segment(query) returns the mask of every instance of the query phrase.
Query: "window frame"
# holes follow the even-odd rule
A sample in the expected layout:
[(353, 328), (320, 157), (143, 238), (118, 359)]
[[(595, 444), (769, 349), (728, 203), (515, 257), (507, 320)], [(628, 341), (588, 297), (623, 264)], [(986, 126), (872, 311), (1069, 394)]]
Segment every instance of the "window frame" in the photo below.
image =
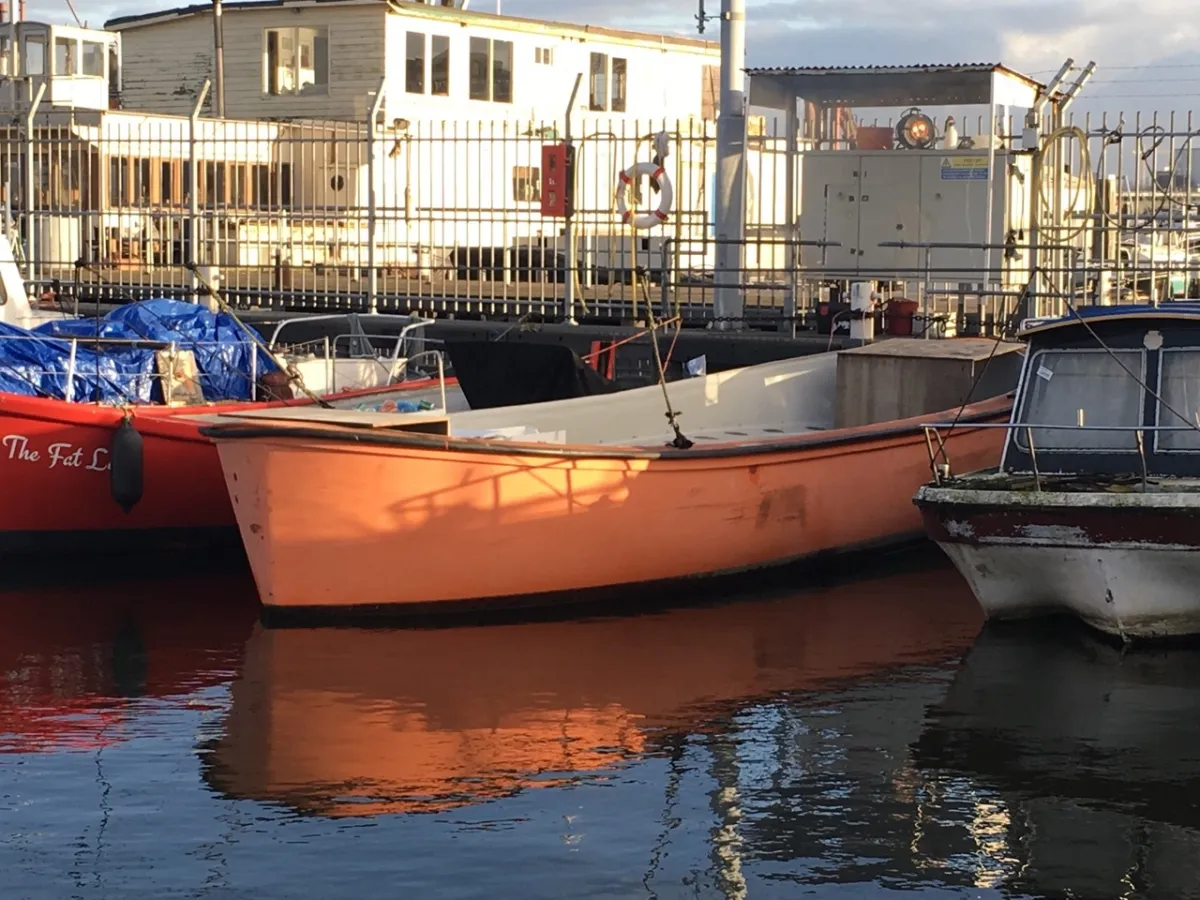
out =
[[(1193, 353), (1200, 356), (1200, 348), (1194, 347), (1180, 346), (1182, 347), (1161, 347), (1158, 351), (1158, 368), (1154, 402), (1155, 413), (1154, 422), (1156, 430), (1154, 435), (1153, 450), (1154, 455), (1162, 454), (1166, 456), (1200, 454), (1200, 446), (1193, 448), (1168, 448), (1161, 446), (1160, 440), (1166, 432), (1157, 430), (1164, 427), (1163, 422), (1164, 411), (1163, 406), (1164, 388), (1163, 380), (1166, 355), (1172, 353)], [(1177, 423), (1176, 416), (1167, 413), (1173, 423)]]
[[(453, 82), (452, 73), (452, 61), (453, 57), (451, 40), (449, 35), (431, 34), (429, 42), (429, 92), (430, 96), (450, 97)], [(444, 84), (441, 90), (438, 89), (438, 59), (440, 55), (437, 49), (440, 41), (444, 46)]]
[[(262, 31), (261, 54), (261, 95), (268, 97), (300, 97), (325, 96), (329, 94), (332, 77), (331, 66), (332, 29), (328, 26), (284, 25), (263, 27)], [(292, 75), (295, 87), (287, 91), (278, 87), (280, 64), (271, 65), (271, 34), (281, 35), (288, 31), (293, 41), (293, 54)], [(301, 32), (312, 32), (312, 62), (313, 82), (302, 84), (303, 73), (307, 68), (303, 64)], [(323, 70), (319, 64), (320, 60), (318, 45), (322, 39), (325, 45)], [(276, 57), (280, 55), (280, 42), (277, 37), (275, 51)], [(277, 89), (271, 89), (273, 82)]]
[[(470, 36), (469, 43), (468, 74), (469, 74), (468, 99), (476, 102), (513, 103), (515, 94), (515, 42), (507, 39)], [(508, 70), (508, 88), (507, 97), (498, 100), (496, 90), (496, 45), (503, 45), (507, 48)], [(486, 97), (476, 92), (474, 64), (477, 53), (476, 42), (481, 42), (486, 45), (486, 76), (487, 82)]]
[[(409, 30), (405, 32), (405, 64), (404, 89), (406, 94), (421, 95), (427, 94), (429, 55), (429, 34), (422, 32)], [(413, 52), (414, 39), (420, 39), (419, 54), (414, 57)], [(414, 64), (419, 62), (419, 70), (415, 86), (413, 76), (416, 68)]]
[[(589, 57), (589, 89), (588, 110), (594, 112), (605, 112), (609, 110), (609, 71), (610, 59), (609, 54), (591, 50)], [(603, 95), (598, 102), (597, 81), (599, 77)], [(602, 61), (600, 67), (601, 71), (597, 71), (597, 60)]]
[[(1122, 353), (1138, 354), (1140, 365), (1140, 379), (1139, 424), (1144, 420), (1147, 391), (1145, 387), (1147, 377), (1148, 353), (1144, 347), (1123, 347), (1111, 349), (1094, 348), (1049, 347), (1038, 350), (1032, 354), (1026, 365), (1028, 383), (1022, 386), (1018, 421), (1022, 425), (1014, 429), (1013, 442), (1017, 451), (1030, 455), (1027, 430), (1036, 430), (1042, 426), (1027, 423), (1029, 405), (1032, 400), (1032, 379), (1038, 378), (1037, 372), (1040, 358), (1048, 354), (1092, 355), (1099, 354), (1106, 357)], [(1106, 448), (1052, 448), (1034, 447), (1036, 455), (1137, 455), (1139, 450), (1134, 446), (1129, 448), (1110, 447)]]

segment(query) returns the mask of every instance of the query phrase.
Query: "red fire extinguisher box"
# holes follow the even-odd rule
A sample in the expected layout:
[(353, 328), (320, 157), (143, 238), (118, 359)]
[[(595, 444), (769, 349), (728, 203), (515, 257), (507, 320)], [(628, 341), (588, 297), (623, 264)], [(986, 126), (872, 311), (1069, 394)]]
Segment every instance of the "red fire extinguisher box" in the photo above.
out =
[(541, 215), (548, 217), (565, 218), (573, 212), (573, 178), (574, 148), (570, 148), (564, 143), (543, 145), (542, 150), (541, 181)]

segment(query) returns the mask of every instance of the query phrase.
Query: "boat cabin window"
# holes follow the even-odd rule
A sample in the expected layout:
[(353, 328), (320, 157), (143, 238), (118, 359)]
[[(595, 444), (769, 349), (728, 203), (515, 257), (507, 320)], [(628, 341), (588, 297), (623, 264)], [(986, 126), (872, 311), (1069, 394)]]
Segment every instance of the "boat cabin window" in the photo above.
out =
[(102, 43), (90, 41), (83, 41), (81, 59), (82, 75), (92, 77), (104, 77), (106, 56), (105, 47)]
[(42, 76), (46, 74), (46, 36), (42, 34), (27, 34), (22, 41), (22, 75), (27, 76)]
[(1165, 452), (1200, 452), (1200, 430), (1196, 429), (1200, 421), (1200, 351), (1192, 349), (1163, 349), (1161, 352), (1159, 394), (1156, 425), (1161, 428), (1175, 428), (1187, 430), (1160, 431), (1156, 435), (1155, 450)]
[(78, 74), (78, 62), (77, 41), (72, 38), (57, 37), (55, 41), (55, 48), (54, 75), (59, 76), (70, 76)]
[[(1036, 353), (1030, 361), (1025, 387), (1020, 424), (1068, 427), (1032, 428), (1034, 452), (1137, 452), (1136, 428), (1141, 425), (1144, 396), (1145, 359), (1143, 350), (1046, 350)], [(1028, 452), (1028, 435), (1025, 429), (1017, 429), (1016, 439), (1018, 447)], [(1103, 425), (1132, 429), (1127, 431), (1103, 430)]]

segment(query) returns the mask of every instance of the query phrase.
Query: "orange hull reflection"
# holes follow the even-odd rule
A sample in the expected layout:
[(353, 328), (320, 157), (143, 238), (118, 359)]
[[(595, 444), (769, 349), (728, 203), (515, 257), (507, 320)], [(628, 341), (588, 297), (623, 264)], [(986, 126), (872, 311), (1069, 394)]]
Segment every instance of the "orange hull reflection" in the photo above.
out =
[(153, 580), (128, 583), (0, 592), (0, 613), (5, 621), (0, 633), (0, 752), (30, 752), (65, 748), (88, 749), (123, 741), (129, 720), (125, 700), (134, 697), (165, 697), (194, 691), (228, 681), (239, 665), (244, 642), (259, 611), (253, 586), (241, 575), (177, 580)]
[(694, 731), (723, 706), (892, 666), (952, 658), (968, 648), (982, 620), (969, 592), (949, 569), (906, 574), (787, 597), (629, 618), (424, 631), (256, 629), (248, 643), (243, 678), (236, 683), (225, 735), (208, 750), (207, 779), (232, 796), (278, 802), (330, 817), (442, 810), (564, 780), (583, 772), (603, 771), (654, 747), (654, 734), (661, 729)]

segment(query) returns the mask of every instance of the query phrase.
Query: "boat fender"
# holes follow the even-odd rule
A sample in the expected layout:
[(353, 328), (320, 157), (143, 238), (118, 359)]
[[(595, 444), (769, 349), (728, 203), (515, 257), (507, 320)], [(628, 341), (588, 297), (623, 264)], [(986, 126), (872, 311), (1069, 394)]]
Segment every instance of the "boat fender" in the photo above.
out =
[[(616, 194), (617, 209), (623, 224), (630, 224), (631, 218), (634, 229), (646, 229), (665, 223), (673, 205), (673, 188), (670, 180), (662, 166), (652, 162), (641, 162), (620, 173)], [(652, 181), (658, 182), (660, 196), (658, 208), (652, 212), (633, 215), (629, 208), (629, 195), (634, 179), (648, 175)]]
[(143, 491), (143, 439), (133, 423), (132, 416), (126, 415), (113, 434), (110, 449), (110, 492), (115, 501), (127, 514), (140, 501)]

